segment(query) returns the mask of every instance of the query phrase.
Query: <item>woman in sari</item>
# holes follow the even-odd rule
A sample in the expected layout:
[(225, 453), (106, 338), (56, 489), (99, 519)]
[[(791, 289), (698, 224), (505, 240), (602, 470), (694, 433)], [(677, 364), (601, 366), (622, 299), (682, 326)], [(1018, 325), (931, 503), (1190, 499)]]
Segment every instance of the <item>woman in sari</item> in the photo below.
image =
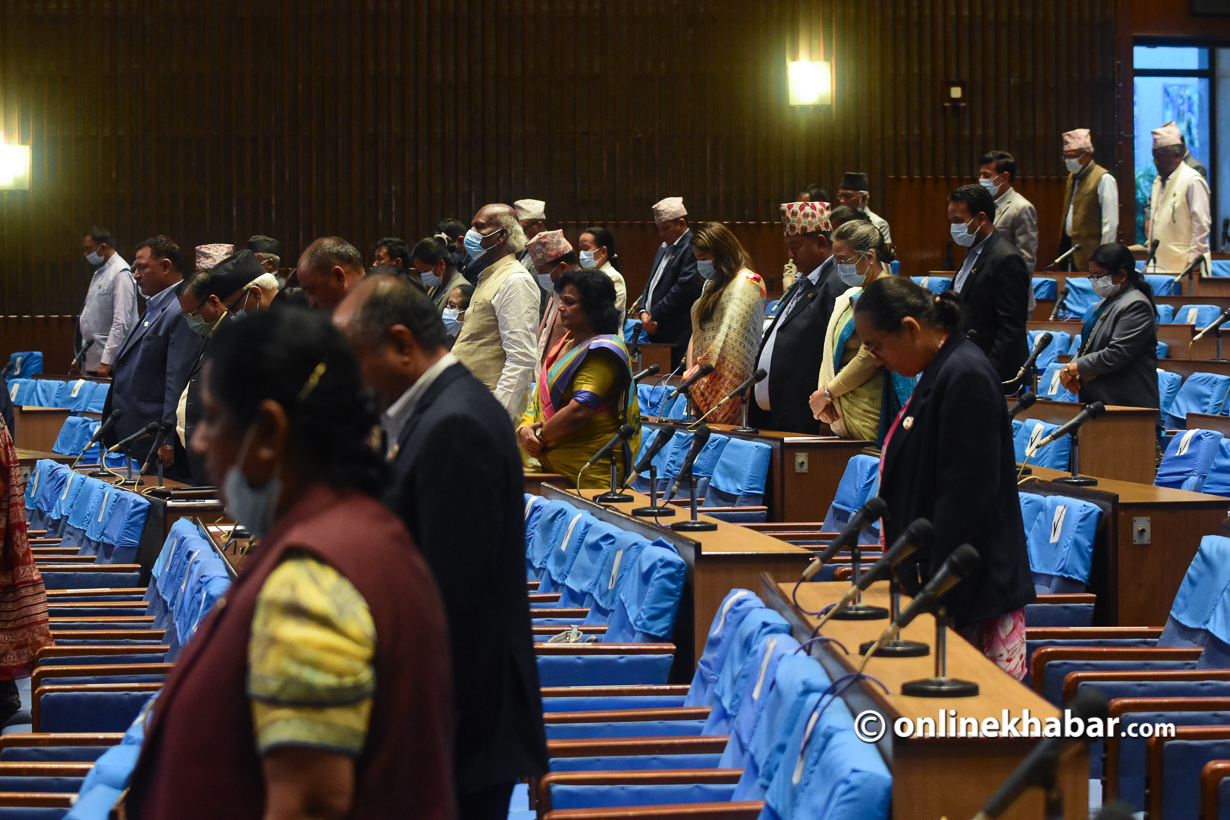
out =
[[(698, 418), (712, 410), (722, 398), (752, 374), (763, 333), (766, 290), (762, 278), (751, 270), (752, 260), (735, 236), (720, 222), (701, 223), (694, 230), (692, 241), (699, 272), (707, 281), (692, 310), (693, 333), (688, 352), (689, 370), (699, 364), (712, 363), (715, 371), (690, 388)], [(740, 403), (731, 401), (708, 417), (706, 421), (722, 424), (739, 424), (741, 413)]]
[(860, 220), (846, 223), (833, 233), (833, 255), (838, 274), (849, 289), (837, 299), (826, 333), (818, 389), (810, 398), (810, 406), (816, 419), (829, 424), (834, 434), (843, 438), (880, 442), (883, 433), (912, 391), (916, 380), (894, 375), (877, 366), (871, 354), (860, 341), (854, 327), (854, 305), (864, 287), (879, 279), (891, 276), (892, 255), (879, 230), (869, 222)]
[(41, 575), (35, 564), (28, 540), (25, 512), (24, 489), (17, 452), (7, 424), (0, 420), (0, 492), (0, 535), (3, 539), (0, 557), (0, 726), (20, 710), (21, 702), (15, 679), (30, 676), (38, 649), (54, 644), (49, 627), (46, 591)]
[(639, 447), (639, 411), (628, 352), (618, 334), (623, 316), (615, 307), (615, 286), (605, 274), (595, 270), (567, 271), (554, 283), (559, 302), (558, 316), (567, 333), (547, 354), (529, 406), (516, 433), (527, 466), (565, 475), (570, 482), (595, 489), (607, 486), (610, 474), (604, 463), (580, 476), (583, 466), (626, 422), (637, 426), (637, 433), (623, 445), (622, 458), (615, 458), (620, 481), (627, 474), (633, 454)]

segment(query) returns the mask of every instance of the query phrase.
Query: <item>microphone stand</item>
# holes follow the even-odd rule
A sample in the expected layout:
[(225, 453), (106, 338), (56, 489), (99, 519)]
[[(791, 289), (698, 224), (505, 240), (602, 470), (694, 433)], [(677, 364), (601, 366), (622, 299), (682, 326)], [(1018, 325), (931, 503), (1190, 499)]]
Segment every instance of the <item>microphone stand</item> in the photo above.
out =
[(597, 503), (608, 504), (630, 502), (634, 500), (633, 496), (619, 491), (619, 485), (617, 472), (616, 453), (623, 447), (618, 447), (611, 452), (610, 461), (610, 483), (608, 492), (602, 494), (592, 499)]
[(1071, 471), (1070, 475), (1053, 479), (1053, 482), (1070, 486), (1088, 487), (1097, 486), (1097, 479), (1079, 475), (1079, 449), (1078, 430), (1073, 431), (1070, 435), (1071, 443)]
[(946, 670), (947, 650), (946, 639), (949, 623), (949, 618), (946, 608), (941, 605), (935, 615), (936, 633), (935, 673), (934, 677), (907, 682), (902, 685), (902, 695), (920, 697), (957, 698), (978, 696), (979, 687), (976, 683), (948, 677)]
[(656, 468), (651, 461), (649, 468), (649, 496), (650, 502), (649, 506), (633, 509), (630, 514), (635, 517), (652, 517), (656, 519), (660, 517), (669, 517), (675, 515), (675, 510), (664, 504), (659, 506), (657, 502), (657, 483), (658, 479)]
[[(886, 608), (862, 603), (862, 593), (860, 592), (853, 603), (829, 617), (833, 620), (878, 620), (888, 617), (889, 612)], [(857, 585), (861, 577), (861, 545), (857, 541), (851, 546), (852, 564), (852, 583)]]
[(711, 521), (698, 521), (697, 498), (697, 481), (694, 475), (689, 475), (688, 480), (690, 499), (690, 520), (673, 522), (670, 526), (671, 530), (689, 532), (712, 531), (717, 530), (717, 525)]
[(754, 389), (754, 385), (742, 394), (741, 401), (741, 425), (732, 432), (747, 434), (756, 434), (760, 432), (758, 429), (750, 426), (748, 421), (749, 409), (751, 394)]
[[(930, 653), (930, 647), (926, 643), (903, 639), (899, 636), (891, 640), (880, 644), (873, 653), (875, 656), (890, 657), (921, 657)], [(900, 592), (895, 578), (890, 578), (890, 622), (895, 622), (900, 614)], [(865, 655), (874, 647), (877, 641), (867, 641), (860, 645), (859, 653)]]

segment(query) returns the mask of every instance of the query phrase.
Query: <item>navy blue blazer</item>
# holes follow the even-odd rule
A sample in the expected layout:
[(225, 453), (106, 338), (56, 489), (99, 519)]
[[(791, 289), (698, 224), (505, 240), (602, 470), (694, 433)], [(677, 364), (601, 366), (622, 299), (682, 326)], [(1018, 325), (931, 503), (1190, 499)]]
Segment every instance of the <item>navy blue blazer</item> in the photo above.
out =
[[(206, 340), (189, 327), (176, 296), (176, 286), (173, 285), (148, 300), (145, 314), (122, 346), (113, 363), (112, 382), (105, 411), (122, 410), (124, 415), (107, 437), (109, 446), (152, 422), (174, 421), (179, 400)], [(143, 455), (150, 445), (148, 441), (137, 443), (135, 452)]]
[(471, 794), (489, 786), (543, 774), (548, 767), (543, 714), (525, 578), (524, 473), (510, 418), (488, 389), (460, 363), (447, 367), (419, 398), (399, 435), (384, 503), (403, 520), (434, 575), (446, 610), (452, 650), (455, 777), (458, 794)]
[[(675, 245), (661, 245), (655, 254), (641, 302), (642, 306), (650, 304), (649, 313), (658, 326), (657, 332), (648, 336), (651, 343), (668, 343), (676, 345), (672, 357), (672, 366), (677, 366), (685, 354), (692, 333), (691, 308), (701, 294), (704, 282), (698, 273), (696, 257), (691, 245), (691, 232), (689, 228)], [(650, 290), (655, 272), (668, 254), (670, 255), (663, 273), (651, 295)]]

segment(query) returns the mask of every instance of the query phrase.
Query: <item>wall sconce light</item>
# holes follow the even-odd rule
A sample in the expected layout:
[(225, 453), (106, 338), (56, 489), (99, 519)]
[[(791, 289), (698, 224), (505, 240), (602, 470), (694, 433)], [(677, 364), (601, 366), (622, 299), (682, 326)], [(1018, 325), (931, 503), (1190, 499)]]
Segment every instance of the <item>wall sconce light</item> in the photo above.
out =
[(31, 152), (30, 146), (0, 144), (0, 190), (30, 190)]
[(788, 62), (789, 98), (789, 105), (796, 106), (831, 105), (833, 100), (833, 86), (831, 64), (826, 61), (814, 61), (801, 60)]

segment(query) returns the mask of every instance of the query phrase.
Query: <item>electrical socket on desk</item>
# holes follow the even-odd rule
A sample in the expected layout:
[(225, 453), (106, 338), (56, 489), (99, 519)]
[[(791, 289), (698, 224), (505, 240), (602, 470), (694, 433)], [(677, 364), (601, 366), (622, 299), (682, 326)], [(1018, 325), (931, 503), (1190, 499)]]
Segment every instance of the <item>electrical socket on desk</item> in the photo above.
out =
[(795, 473), (807, 473), (809, 468), (809, 453), (794, 453), (794, 469)]
[(1132, 522), (1133, 545), (1151, 545), (1151, 518), (1146, 516), (1140, 517), (1133, 517)]

